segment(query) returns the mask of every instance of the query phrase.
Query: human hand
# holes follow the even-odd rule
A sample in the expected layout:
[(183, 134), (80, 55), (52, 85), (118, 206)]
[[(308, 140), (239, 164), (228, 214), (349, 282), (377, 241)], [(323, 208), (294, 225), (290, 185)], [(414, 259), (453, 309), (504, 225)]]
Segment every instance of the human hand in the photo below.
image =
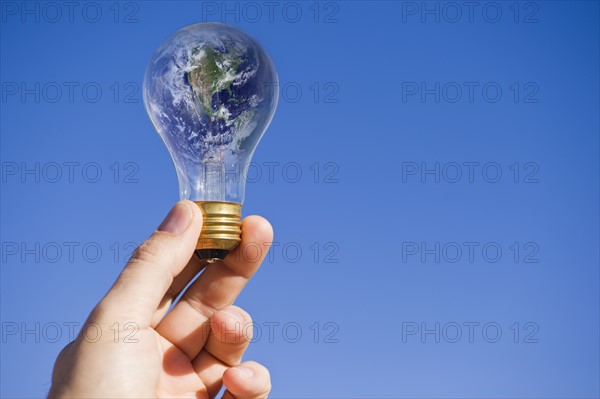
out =
[[(138, 248), (112, 287), (91, 313), (78, 337), (62, 350), (55, 363), (49, 397), (102, 398), (142, 397), (197, 398), (215, 398), (224, 383), (227, 390), (223, 398), (266, 398), (271, 387), (268, 369), (255, 362), (240, 362), (251, 338), (250, 315), (232, 304), (265, 257), (273, 237), (272, 226), (264, 219), (255, 215), (245, 218), (242, 223), (242, 243), (223, 260), (208, 265), (192, 256), (202, 223), (202, 213), (192, 201), (180, 201), (172, 209), (154, 234)], [(171, 311), (167, 312), (173, 302), (196, 274), (204, 268), (203, 272), (185, 292)], [(242, 256), (253, 251), (257, 256)]]

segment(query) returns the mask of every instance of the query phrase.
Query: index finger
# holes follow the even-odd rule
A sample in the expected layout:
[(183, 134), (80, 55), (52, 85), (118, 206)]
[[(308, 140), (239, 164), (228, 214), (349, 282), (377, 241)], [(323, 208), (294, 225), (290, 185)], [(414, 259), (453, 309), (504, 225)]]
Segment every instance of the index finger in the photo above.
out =
[(259, 216), (249, 216), (242, 221), (242, 240), (239, 246), (222, 261), (216, 262), (207, 266), (205, 270), (199, 277), (188, 289), (172, 310), (156, 327), (156, 331), (180, 349), (191, 359), (195, 358), (202, 348), (210, 332), (210, 327), (208, 320), (215, 311), (222, 309), (232, 304), (248, 281), (257, 270), (267, 254), (273, 238), (273, 229), (267, 220)]

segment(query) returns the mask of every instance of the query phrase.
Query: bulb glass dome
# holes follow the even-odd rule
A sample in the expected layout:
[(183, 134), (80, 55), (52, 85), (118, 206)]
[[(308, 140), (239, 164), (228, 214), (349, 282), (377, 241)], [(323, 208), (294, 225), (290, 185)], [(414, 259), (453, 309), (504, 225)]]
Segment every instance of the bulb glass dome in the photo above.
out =
[(180, 198), (196, 201), (219, 201), (243, 203), (247, 170), (257, 144), (270, 123), (277, 105), (279, 84), (276, 71), (268, 55), (256, 41), (241, 30), (225, 24), (215, 23), (199, 23), (181, 29), (165, 40), (158, 48), (152, 57), (146, 70), (143, 87), (143, 96), (146, 109), (152, 122), (165, 144), (173, 160), (179, 181)]

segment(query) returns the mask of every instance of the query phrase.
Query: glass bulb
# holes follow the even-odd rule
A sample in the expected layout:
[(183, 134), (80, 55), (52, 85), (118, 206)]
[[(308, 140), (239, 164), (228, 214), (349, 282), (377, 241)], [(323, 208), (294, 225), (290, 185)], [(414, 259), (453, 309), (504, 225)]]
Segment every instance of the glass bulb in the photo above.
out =
[[(179, 183), (180, 198), (194, 201), (202, 207), (207, 225), (207, 213), (213, 212), (215, 217), (236, 211), (225, 204), (243, 204), (247, 171), (256, 146), (272, 119), (278, 102), (279, 83), (276, 71), (267, 53), (253, 38), (237, 28), (221, 23), (199, 23), (181, 29), (165, 40), (157, 49), (149, 62), (144, 78), (143, 95), (146, 111), (172, 157)], [(203, 228), (201, 235), (217, 234)], [(222, 221), (221, 233), (225, 234), (226, 221)], [(214, 247), (214, 242), (205, 245)], [(212, 220), (215, 226), (220, 222)]]

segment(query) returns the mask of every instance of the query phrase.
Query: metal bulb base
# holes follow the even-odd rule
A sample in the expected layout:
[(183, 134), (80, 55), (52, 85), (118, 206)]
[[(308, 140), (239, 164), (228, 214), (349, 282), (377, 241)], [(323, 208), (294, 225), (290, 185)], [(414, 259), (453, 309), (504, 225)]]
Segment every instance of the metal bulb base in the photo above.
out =
[(201, 259), (209, 262), (213, 262), (224, 258), (229, 252), (237, 247), (241, 241), (241, 204), (229, 202), (213, 201), (202, 201), (194, 203), (200, 208), (203, 215), (203, 226), (196, 247), (195, 254)]

